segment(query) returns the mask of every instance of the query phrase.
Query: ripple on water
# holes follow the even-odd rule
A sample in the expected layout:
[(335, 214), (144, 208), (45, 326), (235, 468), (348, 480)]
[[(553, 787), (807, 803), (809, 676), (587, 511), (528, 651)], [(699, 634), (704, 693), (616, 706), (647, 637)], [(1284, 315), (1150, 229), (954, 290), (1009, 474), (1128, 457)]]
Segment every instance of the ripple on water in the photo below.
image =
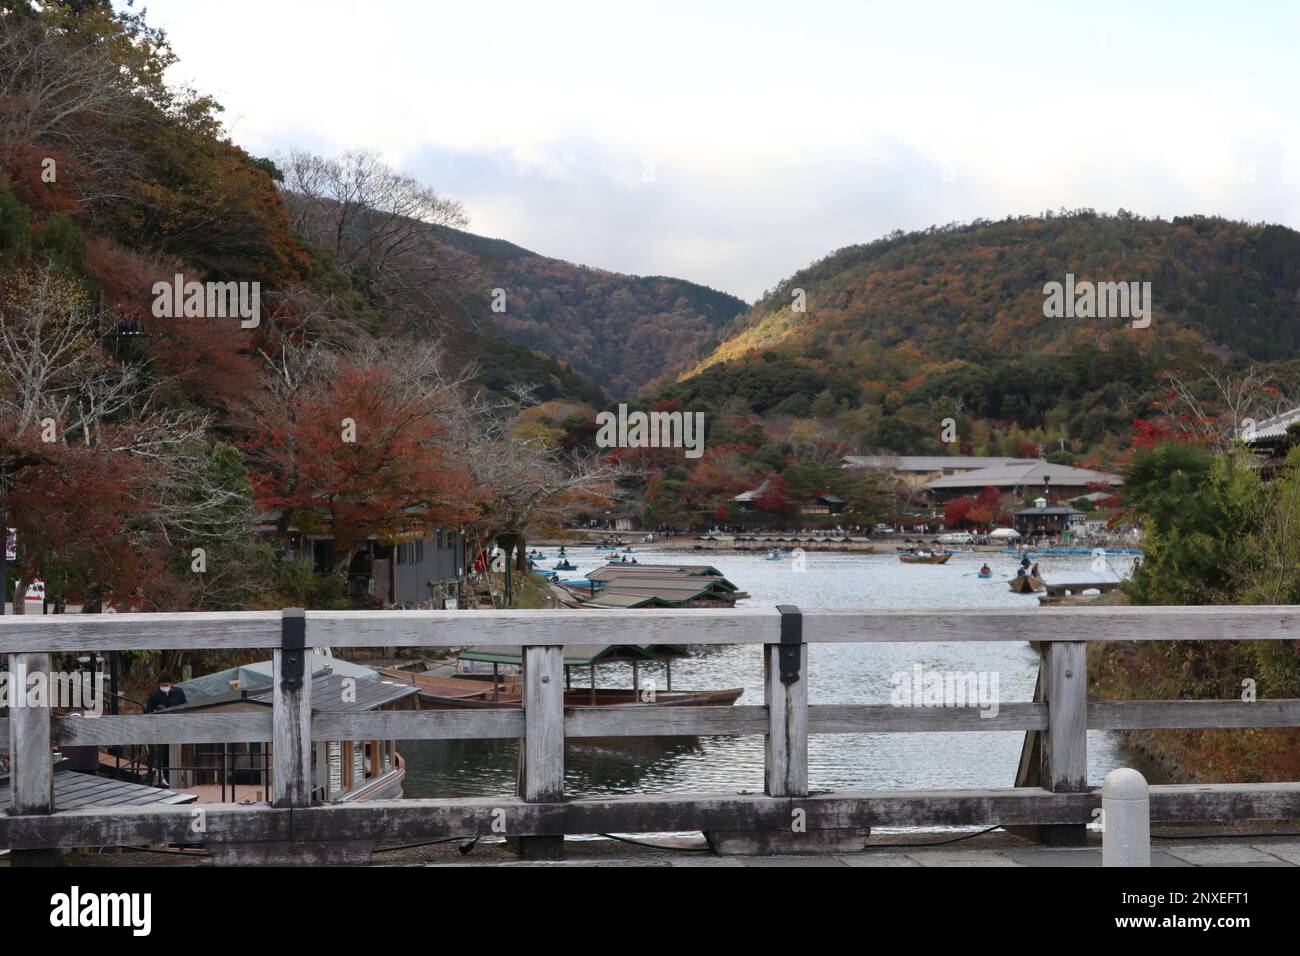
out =
[[(795, 604), (808, 608), (958, 609), (1037, 606), (1036, 597), (1013, 594), (1005, 581), (1015, 574), (1016, 559), (1009, 555), (958, 553), (945, 565), (905, 565), (893, 555), (807, 552), (805, 571), (795, 572), (793, 560), (768, 561), (763, 554), (634, 549), (639, 563), (712, 564), (750, 596), (745, 605)], [(813, 735), (809, 744), (809, 784), (814, 789), (905, 789), (1002, 787), (1012, 785), (1024, 735), (1013, 732)], [(571, 742), (566, 749), (566, 791), (572, 794), (761, 791), (763, 787), (763, 739), (759, 737), (708, 737), (704, 738), (656, 738), (613, 746)], [(1001, 701), (1031, 701), (1037, 672), (1037, 654), (1024, 642), (983, 643), (817, 644), (809, 646), (809, 703), (889, 703), (893, 674), (922, 668), (996, 675)], [(518, 755), (515, 741), (403, 741), (399, 747), (407, 762), (407, 797), (508, 795), (514, 792)], [(673, 664), (673, 687), (688, 689), (743, 687), (740, 705), (763, 703), (761, 653), (756, 646), (708, 646)], [(1116, 734), (1089, 732), (1089, 781), (1098, 785), (1108, 771), (1127, 762)], [(1085, 574), (1093, 560), (1084, 554), (1040, 560), (1045, 574)], [(577, 578), (607, 563), (604, 554), (587, 547), (567, 549)], [(598, 668), (598, 682), (605, 686), (631, 686), (631, 666), (611, 663)], [(641, 676), (665, 686), (660, 668), (642, 666)], [(981, 581), (975, 572), (987, 559), (996, 579)], [(1127, 574), (1132, 559), (1111, 558), (1111, 568)]]

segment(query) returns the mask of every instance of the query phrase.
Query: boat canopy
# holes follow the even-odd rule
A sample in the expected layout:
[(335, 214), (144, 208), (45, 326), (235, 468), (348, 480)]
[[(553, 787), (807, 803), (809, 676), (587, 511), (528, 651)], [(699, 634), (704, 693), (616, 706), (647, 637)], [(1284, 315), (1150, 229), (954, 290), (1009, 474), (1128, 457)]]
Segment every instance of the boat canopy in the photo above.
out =
[[(614, 645), (565, 645), (563, 649), (564, 666), (588, 666), (600, 662), (610, 662), (619, 660), (638, 661), (689, 656), (688, 648), (678, 645), (643, 646), (618, 644)], [(459, 659), (501, 664), (522, 665), (522, 654), (519, 645), (509, 646), (471, 647), (459, 652)]]

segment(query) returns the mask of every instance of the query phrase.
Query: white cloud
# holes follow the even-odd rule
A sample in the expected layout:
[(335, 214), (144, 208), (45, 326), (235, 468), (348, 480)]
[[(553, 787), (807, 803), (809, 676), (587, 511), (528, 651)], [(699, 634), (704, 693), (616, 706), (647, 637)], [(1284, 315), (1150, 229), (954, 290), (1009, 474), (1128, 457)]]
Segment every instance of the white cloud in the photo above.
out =
[(1196, 212), (1296, 223), (1300, 202), (1294, 166), (1298, 136), (1290, 95), (1299, 86), (1290, 43), (1298, 15), (1285, 7), (1258, 7), (1250, 19), (1173, 4), (1142, 10), (1104, 3), (1081, 14), (1022, 3), (917, 6), (811, 3), (785, 8), (763, 4), (481, 4), (224, 2), (219, 15), (184, 0), (152, 0), (151, 21), (166, 27), (182, 60), (175, 75), (219, 96), (236, 140), (259, 155), (301, 146), (324, 152), (367, 147), (468, 205), (473, 229), (552, 255), (619, 271), (676, 274), (751, 298), (832, 249), (902, 228), (1079, 206), (1168, 216)]

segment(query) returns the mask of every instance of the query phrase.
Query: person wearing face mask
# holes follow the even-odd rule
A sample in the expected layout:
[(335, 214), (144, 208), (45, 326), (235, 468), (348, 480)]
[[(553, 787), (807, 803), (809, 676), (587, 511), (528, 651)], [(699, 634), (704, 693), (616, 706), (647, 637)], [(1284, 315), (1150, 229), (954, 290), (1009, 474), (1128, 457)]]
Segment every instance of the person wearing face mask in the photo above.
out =
[[(172, 674), (164, 673), (160, 675), (158, 688), (151, 693), (146, 703), (145, 710), (146, 714), (162, 711), (188, 702), (183, 691), (174, 685)], [(169, 768), (168, 749), (166, 745), (151, 746), (150, 775), (152, 777), (155, 767), (160, 785), (164, 787), (169, 786), (167, 775)]]
[(149, 695), (144, 712), (149, 713), (187, 703), (186, 697), (183, 691), (173, 686), (174, 680), (171, 674), (164, 673), (160, 676), (158, 688)]

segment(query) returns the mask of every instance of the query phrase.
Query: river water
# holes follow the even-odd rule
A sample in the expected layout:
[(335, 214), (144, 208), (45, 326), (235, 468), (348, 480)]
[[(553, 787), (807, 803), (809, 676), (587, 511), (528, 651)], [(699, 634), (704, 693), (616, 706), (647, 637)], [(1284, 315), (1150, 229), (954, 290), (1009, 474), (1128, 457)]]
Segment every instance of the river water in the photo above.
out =
[[(959, 609), (1038, 606), (1036, 597), (1012, 593), (1005, 580), (1015, 574), (1017, 558), (999, 553), (958, 553), (944, 565), (904, 565), (893, 555), (808, 552), (805, 571), (796, 571), (794, 560), (768, 561), (764, 554), (634, 549), (640, 563), (711, 564), (751, 597), (743, 604), (794, 604), (809, 608)], [(1013, 786), (1024, 732), (813, 734), (809, 744), (809, 787), (815, 790), (977, 788)], [(764, 738), (750, 737), (659, 738), (602, 746), (570, 741), (566, 751), (566, 792), (572, 795), (634, 793), (763, 791)], [(1032, 700), (1039, 658), (1026, 642), (990, 643), (809, 644), (809, 703), (814, 704), (888, 704), (894, 687), (891, 677), (921, 665), (924, 671), (974, 672), (997, 678), (1000, 702)], [(514, 792), (517, 760), (516, 741), (403, 741), (398, 748), (407, 761), (406, 797), (433, 797), (507, 795)], [(761, 651), (758, 646), (695, 647), (693, 657), (673, 662), (673, 689), (745, 688), (738, 704), (763, 704)], [(1109, 769), (1136, 764), (1114, 732), (1090, 731), (1088, 742), (1089, 783), (1099, 785)], [(1086, 578), (1092, 559), (1083, 555), (1048, 557), (1039, 561), (1046, 576)], [(597, 667), (598, 686), (631, 687), (631, 666), (614, 663)], [(586, 547), (568, 550), (577, 577), (606, 563), (604, 554)], [(642, 680), (665, 686), (659, 666), (641, 666)], [(1111, 557), (1110, 568), (1126, 575), (1132, 559)], [(636, 611), (628, 611), (628, 643), (636, 643)], [(996, 577), (981, 581), (975, 572), (987, 560)], [(580, 685), (584, 669), (574, 668), (574, 686)], [(556, 549), (544, 549), (548, 568)]]

